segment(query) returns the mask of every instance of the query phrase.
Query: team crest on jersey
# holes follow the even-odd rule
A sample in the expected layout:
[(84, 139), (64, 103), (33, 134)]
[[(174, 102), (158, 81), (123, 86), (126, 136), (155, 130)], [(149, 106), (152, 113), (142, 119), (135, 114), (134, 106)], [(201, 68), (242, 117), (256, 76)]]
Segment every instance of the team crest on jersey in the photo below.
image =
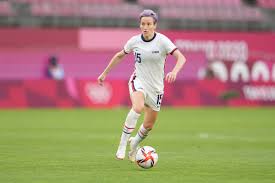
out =
[(159, 53), (158, 49), (157, 51), (152, 51), (153, 54), (155, 54)]

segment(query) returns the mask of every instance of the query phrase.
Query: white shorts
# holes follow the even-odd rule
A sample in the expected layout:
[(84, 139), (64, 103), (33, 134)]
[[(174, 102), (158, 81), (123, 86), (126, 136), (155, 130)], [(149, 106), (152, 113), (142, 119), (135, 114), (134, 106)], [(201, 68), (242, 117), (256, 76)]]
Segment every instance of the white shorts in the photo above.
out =
[(145, 105), (149, 106), (151, 108), (155, 111), (160, 111), (161, 104), (163, 96), (163, 92), (158, 92), (154, 91), (148, 87), (145, 87), (139, 79), (133, 74), (130, 79), (128, 84), (130, 96), (133, 92), (138, 91), (142, 92), (144, 95), (145, 101)]

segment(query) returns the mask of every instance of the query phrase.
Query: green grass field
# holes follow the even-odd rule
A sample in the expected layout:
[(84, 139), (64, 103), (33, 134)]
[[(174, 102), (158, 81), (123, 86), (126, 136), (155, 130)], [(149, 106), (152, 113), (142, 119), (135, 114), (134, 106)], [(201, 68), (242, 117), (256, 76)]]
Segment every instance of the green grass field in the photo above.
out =
[(169, 108), (163, 108), (159, 115), (157, 123), (154, 129), (148, 137), (142, 144), (154, 146), (159, 155), (159, 161), (156, 167), (148, 170), (143, 170), (127, 160), (119, 161), (114, 158), (121, 132), (122, 124), (127, 113), (128, 109), (93, 110), (89, 109), (70, 109), (66, 110), (46, 109), (20, 110), (0, 110), (0, 183), (88, 183), (102, 183), (106, 182), (115, 183), (120, 183), (124, 182), (131, 183), (155, 182), (160, 183), (177, 183), (181, 182), (188, 183), (223, 183), (227, 182), (238, 183), (275, 183), (275, 108), (181, 108), (177, 109)]

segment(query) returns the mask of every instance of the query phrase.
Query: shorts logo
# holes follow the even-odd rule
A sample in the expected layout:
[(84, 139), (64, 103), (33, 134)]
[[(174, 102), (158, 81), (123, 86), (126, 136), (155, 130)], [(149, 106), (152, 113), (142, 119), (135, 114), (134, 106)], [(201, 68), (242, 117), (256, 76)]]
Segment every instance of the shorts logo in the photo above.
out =
[(160, 52), (159, 51), (152, 51), (152, 54), (156, 54)]

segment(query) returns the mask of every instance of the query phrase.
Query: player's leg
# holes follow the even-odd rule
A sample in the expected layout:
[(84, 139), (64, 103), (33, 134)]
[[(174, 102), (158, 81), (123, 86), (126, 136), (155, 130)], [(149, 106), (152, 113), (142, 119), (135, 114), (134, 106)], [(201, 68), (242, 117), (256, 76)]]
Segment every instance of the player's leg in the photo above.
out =
[(143, 92), (139, 91), (135, 91), (131, 93), (131, 95), (132, 107), (127, 116), (124, 124), (121, 137), (120, 142), (116, 155), (117, 159), (124, 159), (128, 140), (131, 134), (132, 133), (136, 126), (137, 121), (140, 116), (141, 112), (143, 111), (144, 105), (144, 96)]
[(130, 143), (130, 148), (129, 157), (130, 161), (135, 161), (135, 157), (136, 151), (138, 148), (138, 144), (145, 139), (148, 135), (148, 134), (153, 127), (156, 121), (158, 113), (158, 111), (156, 111), (149, 107), (145, 107), (144, 110), (144, 121), (142, 125), (140, 127), (135, 137), (132, 137), (129, 139)]

